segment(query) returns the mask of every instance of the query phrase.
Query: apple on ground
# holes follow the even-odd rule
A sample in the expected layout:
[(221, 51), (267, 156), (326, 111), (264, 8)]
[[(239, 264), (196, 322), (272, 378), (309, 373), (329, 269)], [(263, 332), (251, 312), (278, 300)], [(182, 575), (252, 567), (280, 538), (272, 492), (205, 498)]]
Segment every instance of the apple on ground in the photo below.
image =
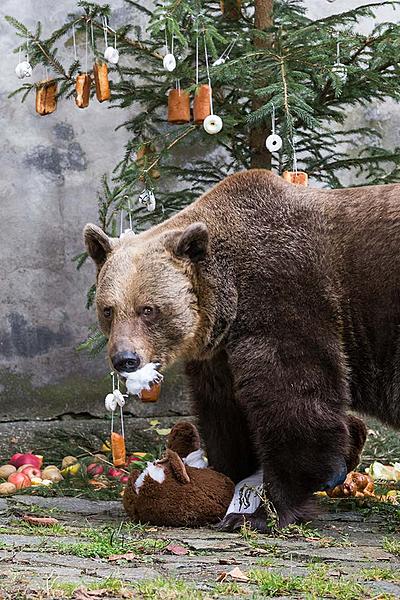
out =
[(16, 473), (13, 473), (9, 476), (8, 481), (9, 483), (13, 483), (16, 487), (18, 489), (26, 488), (31, 486), (31, 482), (29, 477), (25, 473), (19, 472)]
[(87, 466), (87, 472), (91, 477), (102, 475), (104, 472), (104, 467), (101, 465), (97, 463), (92, 463)]
[(41, 478), (42, 476), (41, 470), (32, 466), (26, 466), (21, 472), (25, 474), (31, 479), (33, 478), (31, 477)]
[(17, 469), (23, 465), (31, 465), (39, 469), (41, 468), (43, 461), (43, 456), (30, 453), (20, 454), (22, 453), (17, 453), (12, 456), (10, 460), (10, 464), (16, 467)]

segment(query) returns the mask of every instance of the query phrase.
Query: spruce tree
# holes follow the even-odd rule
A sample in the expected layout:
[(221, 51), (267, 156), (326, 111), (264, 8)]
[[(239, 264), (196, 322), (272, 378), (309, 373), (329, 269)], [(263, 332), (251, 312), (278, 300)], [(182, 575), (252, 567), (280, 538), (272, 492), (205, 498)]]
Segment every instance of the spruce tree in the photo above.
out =
[[(399, 1), (379, 1), (317, 20), (310, 19), (302, 0), (169, 0), (154, 3), (152, 10), (133, 0), (123, 0), (132, 10), (132, 20), (114, 31), (121, 60), (115, 66), (108, 64), (112, 77), (111, 106), (122, 110), (121, 125), (129, 131), (130, 139), (121, 153), (122, 158), (111, 173), (104, 175), (99, 196), (99, 223), (109, 234), (118, 235), (121, 210), (130, 214), (136, 231), (163, 220), (189, 203), (203, 191), (231, 172), (254, 167), (271, 168), (279, 173), (292, 169), (295, 151), (299, 169), (306, 171), (313, 180), (331, 187), (342, 187), (344, 174), (351, 169), (365, 185), (400, 181), (400, 148), (382, 148), (380, 131), (366, 125), (347, 126), (348, 111), (389, 99), (400, 100), (400, 26), (393, 22), (376, 24), (367, 35), (359, 32), (358, 24), (363, 17), (373, 17), (380, 6), (398, 7)], [(64, 65), (58, 58), (57, 48), (75, 38), (81, 49), (87, 38), (90, 56), (102, 61), (104, 50), (104, 21), (106, 17), (109, 42), (114, 42), (113, 17), (110, 5), (79, 0), (73, 14), (66, 15), (65, 24), (44, 39), (40, 22), (33, 31), (11, 16), (6, 17), (22, 41), (14, 52), (23, 53), (28, 39), (32, 68), (43, 65), (58, 84), (58, 102), (70, 101), (72, 111), (76, 77), (85, 67), (76, 60)], [(190, 122), (179, 125), (167, 123), (167, 93), (178, 84), (193, 96), (197, 91), (196, 68), (198, 63), (198, 84), (207, 83), (207, 59), (210, 65), (214, 110), (223, 120), (223, 129), (216, 135), (207, 135), (202, 126)], [(271, 131), (274, 112), (276, 132), (284, 139), (281, 150), (272, 154), (265, 148), (265, 139)], [(149, 212), (137, 201), (144, 188), (154, 191), (157, 202), (155, 212)], [(163, 65), (166, 42), (170, 50), (173, 42), (177, 65), (173, 72), (166, 71)], [(138, 37), (133, 16), (139, 11), (149, 20), (146, 37)], [(28, 81), (14, 91), (30, 101), (37, 84)], [(85, 259), (85, 254), (78, 257), (78, 266)], [(89, 295), (89, 305), (93, 297), (93, 287)]]

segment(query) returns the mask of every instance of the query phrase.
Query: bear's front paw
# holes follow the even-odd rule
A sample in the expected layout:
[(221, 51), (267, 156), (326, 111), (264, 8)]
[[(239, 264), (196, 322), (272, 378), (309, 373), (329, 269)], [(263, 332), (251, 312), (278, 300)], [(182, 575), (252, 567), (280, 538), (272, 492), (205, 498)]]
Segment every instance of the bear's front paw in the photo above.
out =
[(232, 532), (237, 531), (244, 526), (249, 527), (253, 530), (263, 533), (268, 531), (265, 512), (263, 508), (259, 507), (254, 513), (228, 513), (221, 522), (217, 525), (217, 529), (220, 531)]

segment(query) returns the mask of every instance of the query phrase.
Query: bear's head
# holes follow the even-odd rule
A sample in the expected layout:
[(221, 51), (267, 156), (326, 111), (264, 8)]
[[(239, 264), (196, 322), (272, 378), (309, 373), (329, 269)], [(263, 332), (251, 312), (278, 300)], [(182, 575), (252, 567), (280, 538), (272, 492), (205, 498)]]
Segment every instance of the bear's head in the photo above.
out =
[[(213, 296), (213, 284), (208, 277), (206, 286), (201, 276), (208, 253), (209, 238), (207, 226), (201, 222), (195, 222), (177, 230), (159, 228), (139, 235), (128, 233), (120, 239), (108, 237), (99, 227), (90, 224), (85, 227), (84, 236), (87, 250), (97, 267), (96, 305), (100, 328), (108, 339), (109, 357), (115, 369), (120, 372), (132, 372), (151, 362), (160, 364), (161, 370), (178, 358), (194, 358), (200, 349), (206, 344), (213, 326), (210, 308), (217, 305)], [(206, 302), (207, 311), (200, 306), (200, 298)]]

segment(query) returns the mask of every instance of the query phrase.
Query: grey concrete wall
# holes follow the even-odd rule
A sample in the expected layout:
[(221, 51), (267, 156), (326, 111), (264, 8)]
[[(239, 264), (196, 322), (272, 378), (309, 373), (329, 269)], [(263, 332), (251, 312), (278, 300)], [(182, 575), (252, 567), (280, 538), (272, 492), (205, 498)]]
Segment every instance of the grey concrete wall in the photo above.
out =
[[(0, 173), (1, 185), (0, 254), (1, 285), (0, 290), (0, 420), (47, 418), (86, 413), (102, 416), (106, 366), (102, 357), (95, 360), (75, 351), (75, 347), (86, 335), (88, 326), (96, 317), (84, 308), (86, 291), (93, 279), (94, 271), (90, 264), (77, 273), (72, 259), (82, 248), (81, 230), (84, 224), (97, 218), (97, 201), (96, 197), (100, 176), (112, 166), (120, 156), (126, 137), (124, 130), (114, 131), (116, 125), (127, 116), (94, 101), (87, 110), (76, 109), (73, 100), (60, 102), (55, 114), (42, 118), (35, 113), (33, 96), (22, 106), (18, 98), (9, 100), (7, 96), (18, 83), (14, 73), (16, 58), (11, 53), (17, 39), (13, 31), (3, 19), (4, 14), (12, 14), (32, 27), (38, 18), (42, 21), (45, 32), (49, 32), (64, 21), (65, 14), (76, 6), (74, 0), (2, 0), (0, 7), (0, 107), (1, 149)], [(369, 109), (356, 111), (351, 118), (358, 120), (380, 121), (382, 127), (386, 128), (389, 143), (399, 143), (399, 110), (393, 106), (374, 106)], [(155, 407), (136, 406), (130, 409), (137, 414), (179, 414), (187, 411), (187, 405), (174, 392), (182, 387), (173, 383), (170, 387), (172, 399), (165, 399)], [(347, 0), (332, 1), (308, 0), (307, 4), (313, 17), (347, 9), (360, 3)], [(109, 0), (119, 22), (131, 17), (121, 0)], [(399, 14), (386, 7), (380, 11), (379, 18), (383, 20), (399, 19)], [(142, 17), (136, 14), (135, 23), (140, 26)], [(43, 78), (39, 68), (34, 77)], [(71, 54), (71, 49), (61, 48), (62, 52)], [(372, 24), (367, 21), (361, 27), (368, 28)]]

